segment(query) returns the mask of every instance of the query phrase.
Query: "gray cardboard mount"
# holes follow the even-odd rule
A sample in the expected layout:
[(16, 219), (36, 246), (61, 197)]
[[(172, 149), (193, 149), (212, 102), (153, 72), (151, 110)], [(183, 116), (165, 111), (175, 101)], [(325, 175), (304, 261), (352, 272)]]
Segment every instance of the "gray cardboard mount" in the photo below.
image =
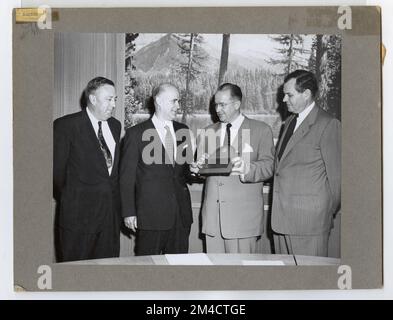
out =
[(270, 34), (279, 33), (310, 34), (342, 34), (342, 210), (341, 233), (341, 264), (350, 266), (352, 271), (352, 288), (380, 288), (382, 284), (382, 165), (381, 122), (382, 118), (381, 91), (381, 27), (379, 7), (352, 7), (352, 29), (340, 30), (336, 24), (339, 16), (337, 7), (253, 7), (211, 8), (128, 8), (106, 9), (52, 9), (58, 16), (58, 20), (52, 22), (52, 30), (34, 28), (35, 23), (15, 24), (15, 11), (13, 28), (14, 174), (14, 284), (30, 291), (38, 291), (39, 267), (47, 264), (52, 270), (52, 291), (82, 291), (189, 290), (251, 290), (274, 289), (336, 289), (340, 274), (337, 266), (290, 266), (282, 267), (262, 266), (141, 266), (119, 265), (62, 265), (53, 263), (52, 188), (52, 117), (54, 67), (54, 32), (104, 32), (119, 33), (134, 32), (155, 33), (176, 32)]

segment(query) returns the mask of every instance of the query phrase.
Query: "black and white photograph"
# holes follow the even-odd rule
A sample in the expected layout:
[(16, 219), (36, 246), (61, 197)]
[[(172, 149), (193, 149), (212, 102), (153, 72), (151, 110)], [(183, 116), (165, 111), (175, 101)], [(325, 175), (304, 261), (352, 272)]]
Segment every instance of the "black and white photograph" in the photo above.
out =
[(53, 206), (54, 262), (79, 264), (246, 265), (337, 265), (340, 261), (341, 153), (341, 34), (229, 34), (181, 33), (54, 33), (53, 173)]
[(46, 22), (31, 22), (33, 10), (14, 10), (13, 38), (13, 107), (14, 205), (13, 209), (14, 289), (22, 291), (114, 291), (307, 290), (380, 288), (383, 283), (382, 183), (381, 106), (381, 14), (376, 7), (229, 7), (103, 8), (45, 8)]

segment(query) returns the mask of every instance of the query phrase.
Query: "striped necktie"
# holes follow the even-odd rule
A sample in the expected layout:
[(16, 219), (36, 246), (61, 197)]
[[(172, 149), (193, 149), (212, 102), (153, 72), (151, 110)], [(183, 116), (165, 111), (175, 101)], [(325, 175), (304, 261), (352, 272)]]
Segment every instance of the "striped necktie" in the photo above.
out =
[(101, 151), (102, 151), (106, 161), (107, 168), (113, 167), (112, 166), (112, 157), (109, 149), (107, 145), (103, 136), (102, 127), (102, 122), (100, 121), (98, 121), (98, 125), (99, 127), (98, 132), (97, 134)]
[(168, 156), (169, 160), (172, 165), (174, 165), (174, 147), (173, 138), (170, 129), (168, 125), (165, 125), (166, 132), (165, 137), (165, 141), (164, 139), (165, 145), (165, 149)]

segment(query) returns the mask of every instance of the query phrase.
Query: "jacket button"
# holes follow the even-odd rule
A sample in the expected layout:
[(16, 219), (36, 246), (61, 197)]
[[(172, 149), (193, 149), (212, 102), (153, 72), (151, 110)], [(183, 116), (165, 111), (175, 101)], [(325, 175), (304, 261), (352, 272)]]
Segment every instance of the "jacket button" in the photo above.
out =
[(277, 172), (276, 171), (275, 176), (279, 176), (279, 173)]

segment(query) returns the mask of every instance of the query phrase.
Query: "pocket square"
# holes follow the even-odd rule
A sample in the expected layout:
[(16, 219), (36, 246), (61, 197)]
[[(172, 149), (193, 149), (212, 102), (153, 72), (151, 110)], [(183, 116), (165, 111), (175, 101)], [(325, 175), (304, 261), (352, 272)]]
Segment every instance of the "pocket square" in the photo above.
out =
[(242, 153), (246, 153), (249, 152), (247, 153), (253, 152), (253, 150), (252, 146), (247, 143), (245, 143), (243, 148)]

